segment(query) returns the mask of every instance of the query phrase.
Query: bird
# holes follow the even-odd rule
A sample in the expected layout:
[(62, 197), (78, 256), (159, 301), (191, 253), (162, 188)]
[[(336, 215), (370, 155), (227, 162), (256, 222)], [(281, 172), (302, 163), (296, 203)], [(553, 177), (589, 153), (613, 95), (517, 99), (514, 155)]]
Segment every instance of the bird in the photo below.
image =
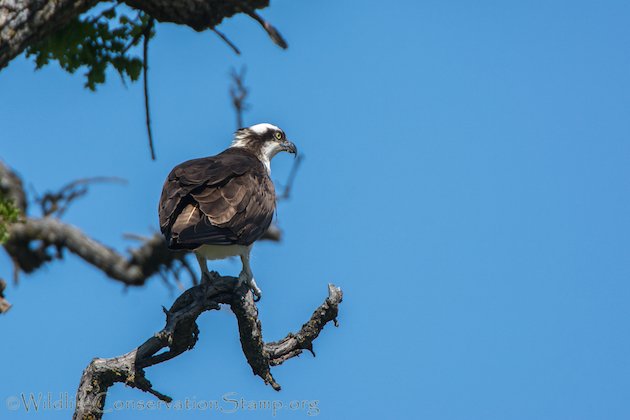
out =
[(238, 277), (239, 286), (244, 282), (253, 293), (255, 301), (259, 301), (262, 293), (255, 280), (250, 264), (250, 254), (254, 243), (264, 235), (271, 223), (276, 209), (276, 196), (271, 174), (271, 159), (280, 152), (287, 152), (297, 156), (297, 148), (279, 127), (268, 123), (263, 123), (236, 130), (230, 147), (217, 155), (189, 160), (173, 167), (164, 183), (158, 207), (160, 229), (166, 240), (168, 248), (174, 250), (189, 250), (194, 252), (201, 270), (201, 283), (211, 278), (206, 261), (239, 256), (242, 263), (242, 269)]

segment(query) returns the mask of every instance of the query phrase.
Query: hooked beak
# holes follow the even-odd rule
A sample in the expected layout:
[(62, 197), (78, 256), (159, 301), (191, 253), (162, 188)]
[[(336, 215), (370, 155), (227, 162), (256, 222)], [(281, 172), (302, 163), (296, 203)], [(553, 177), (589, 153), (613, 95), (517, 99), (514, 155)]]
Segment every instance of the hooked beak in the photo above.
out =
[(282, 143), (282, 147), (284, 151), (291, 153), (297, 156), (297, 148), (294, 143), (288, 140), (284, 140)]

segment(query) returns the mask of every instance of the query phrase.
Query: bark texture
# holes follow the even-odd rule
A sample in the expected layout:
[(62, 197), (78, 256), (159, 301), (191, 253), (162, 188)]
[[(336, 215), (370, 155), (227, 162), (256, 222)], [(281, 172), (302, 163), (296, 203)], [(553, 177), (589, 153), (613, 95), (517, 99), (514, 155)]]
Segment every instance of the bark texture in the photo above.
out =
[[(73, 18), (88, 10), (100, 2), (99, 0), (0, 0), (0, 70), (28, 46), (38, 41), (67, 23)], [(247, 13), (256, 19), (255, 10), (268, 6), (269, 0), (128, 0), (124, 2), (133, 8), (144, 11), (160, 22), (169, 22), (189, 26), (199, 32), (217, 25), (225, 18), (240, 12)], [(275, 30), (263, 21), (259, 21), (276, 42), (273, 34)]]
[(29, 45), (35, 43), (62, 26), (74, 17), (84, 12), (98, 3), (98, 0), (0, 0), (0, 69), (4, 67), (14, 58), (18, 55)]
[(270, 0), (187, 0), (183, 1), (163, 0), (125, 0), (125, 3), (133, 8), (141, 10), (147, 13), (160, 22), (169, 22), (188, 26), (198, 31), (202, 31), (213, 27), (221, 23), (224, 18), (230, 17), (237, 13), (242, 12), (249, 13), (268, 6)]
[(194, 347), (200, 334), (195, 320), (204, 312), (213, 309), (219, 309), (219, 304), (228, 304), (237, 318), (242, 349), (255, 375), (259, 376), (276, 390), (280, 390), (280, 386), (271, 375), (270, 368), (298, 355), (305, 349), (312, 351), (312, 344), (327, 323), (333, 321), (337, 325), (336, 319), (339, 305), (343, 297), (341, 289), (332, 285), (328, 285), (328, 297), (296, 334), (290, 333), (280, 341), (265, 343), (262, 338), (261, 324), (252, 294), (246, 286), (237, 284), (237, 279), (233, 277), (222, 277), (213, 271), (211, 280), (186, 291), (177, 299), (169, 310), (164, 309), (166, 316), (166, 325), (161, 331), (155, 334), (138, 347), (123, 355), (109, 359), (95, 358), (84, 370), (77, 393), (76, 408), (73, 419), (101, 419), (104, 410), (108, 388), (118, 381), (152, 394), (164, 402), (171, 402), (172, 398), (155, 390), (145, 375), (144, 368), (167, 361)]
[[(66, 249), (102, 271), (111, 278), (131, 286), (143, 285), (147, 279), (165, 267), (170, 267), (176, 261), (181, 261), (186, 252), (175, 252), (168, 249), (162, 235), (157, 234), (145, 240), (142, 245), (129, 251), (129, 255), (120, 254), (115, 250), (89, 237), (78, 228), (51, 217), (43, 218), (28, 218), (22, 223), (14, 223), (9, 230), (10, 238), (5, 245), (5, 248), (19, 269), (28, 273), (37, 269), (54, 258), (63, 258), (62, 250)], [(38, 242), (40, 246), (34, 247), (30, 246), (32, 242)], [(51, 254), (50, 249), (56, 251)]]

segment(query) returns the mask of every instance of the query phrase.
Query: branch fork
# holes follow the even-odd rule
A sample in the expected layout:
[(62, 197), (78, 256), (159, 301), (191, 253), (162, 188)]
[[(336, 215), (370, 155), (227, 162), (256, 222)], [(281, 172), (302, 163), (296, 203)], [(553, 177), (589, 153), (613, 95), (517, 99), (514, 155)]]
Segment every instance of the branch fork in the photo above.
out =
[(74, 419), (98, 419), (102, 417), (108, 388), (118, 381), (148, 393), (165, 402), (171, 402), (172, 398), (154, 389), (151, 383), (145, 376), (145, 368), (171, 359), (194, 347), (198, 339), (199, 331), (196, 320), (203, 312), (219, 309), (220, 304), (229, 304), (237, 319), (241, 344), (245, 356), (254, 374), (262, 378), (264, 382), (277, 391), (281, 389), (271, 373), (271, 367), (279, 365), (307, 350), (313, 354), (313, 342), (328, 322), (333, 321), (335, 325), (339, 305), (344, 297), (341, 289), (329, 283), (328, 296), (297, 333), (290, 333), (280, 341), (264, 343), (262, 336), (262, 330), (253, 296), (246, 285), (238, 283), (237, 278), (212, 272), (210, 281), (195, 286), (182, 293), (168, 310), (163, 308), (166, 318), (165, 327), (138, 347), (124, 355), (112, 358), (95, 358), (84, 370), (78, 390)]

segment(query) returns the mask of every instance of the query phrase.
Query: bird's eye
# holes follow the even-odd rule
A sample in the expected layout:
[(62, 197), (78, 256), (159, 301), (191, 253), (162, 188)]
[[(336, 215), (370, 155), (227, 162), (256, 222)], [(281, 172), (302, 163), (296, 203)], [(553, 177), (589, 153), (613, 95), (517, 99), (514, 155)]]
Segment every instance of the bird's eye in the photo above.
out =
[(282, 138), (282, 134), (281, 132), (277, 132), (275, 133), (275, 137), (277, 140), (281, 140)]

